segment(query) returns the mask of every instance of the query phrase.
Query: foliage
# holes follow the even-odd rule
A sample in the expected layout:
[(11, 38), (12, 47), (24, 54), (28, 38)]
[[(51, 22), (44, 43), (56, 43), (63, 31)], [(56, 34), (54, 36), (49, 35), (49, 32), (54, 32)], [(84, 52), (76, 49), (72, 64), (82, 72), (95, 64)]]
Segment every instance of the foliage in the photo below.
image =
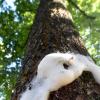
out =
[[(0, 96), (6, 98), (6, 100), (9, 100), (11, 93), (11, 92), (13, 89), (21, 67), (21, 61), (24, 55), (25, 48), (28, 36), (29, 31), (34, 19), (39, 2), (39, 0), (0, 0)], [(100, 63), (99, 59), (100, 57), (100, 34), (100, 28), (99, 30), (100, 22), (99, 14), (100, 12), (100, 1), (98, 0), (71, 0), (79, 6), (79, 8), (83, 10), (86, 14), (91, 16), (95, 16), (95, 19), (90, 18), (86, 16), (70, 2), (69, 1), (68, 9), (72, 14), (74, 21), (75, 25), (76, 25), (78, 30), (80, 31), (81, 35), (85, 42), (85, 44), (88, 50), (99, 65)]]

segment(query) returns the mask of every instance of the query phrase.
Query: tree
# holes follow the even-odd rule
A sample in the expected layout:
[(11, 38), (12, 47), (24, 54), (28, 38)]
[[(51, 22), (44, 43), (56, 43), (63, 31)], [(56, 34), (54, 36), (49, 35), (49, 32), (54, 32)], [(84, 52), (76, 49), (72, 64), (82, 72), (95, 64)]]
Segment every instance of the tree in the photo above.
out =
[[(29, 83), (33, 78), (36, 74), (37, 66), (39, 62), (44, 56), (45, 55), (49, 53), (58, 51), (63, 52), (71, 51), (72, 52), (77, 52), (84, 55), (89, 55), (89, 54), (84, 46), (77, 30), (72, 21), (71, 15), (70, 15), (69, 11), (66, 11), (65, 1), (63, 0), (41, 0), (40, 3), (35, 19), (35, 21), (32, 26), (32, 28), (30, 32), (26, 49), (27, 49), (25, 55), (23, 63), (22, 71), (19, 79), (16, 85), (16, 88), (11, 98), (13, 100), (19, 100), (20, 95), (26, 88), (26, 84), (30, 84)], [(62, 88), (57, 91), (51, 93), (49, 100), (72, 100), (74, 99), (79, 100), (88, 99), (86, 100), (93, 99), (100, 99), (100, 91), (99, 93), (100, 85), (96, 84), (91, 74), (86, 72), (81, 76), (83, 77), (78, 78), (76, 81), (69, 85)], [(67, 1), (71, 2), (69, 0)]]
[[(21, 62), (24, 56), (24, 51), (25, 53), (26, 47), (27, 39), (30, 28), (32, 24), (35, 20), (35, 16), (37, 9), (40, 0), (27, 0), (29, 1), (24, 0), (18, 1), (20, 0), (1, 0), (0, 3), (0, 98), (1, 100), (4, 99), (9, 100), (10, 98), (10, 96), (14, 88), (16, 81), (17, 77), (18, 78), (20, 70), (21, 70)], [(75, 1), (71, 0), (70, 1), (67, 6), (68, 10), (70, 11), (72, 15), (74, 20), (73, 22), (77, 27), (77, 29), (84, 40), (85, 46), (88, 50), (91, 55), (95, 60), (98, 65), (100, 65), (100, 54), (99, 49), (100, 45), (99, 38), (100, 40), (99, 30), (100, 22), (99, 13), (100, 5), (99, 7), (100, 1), (98, 0), (73, 0)]]

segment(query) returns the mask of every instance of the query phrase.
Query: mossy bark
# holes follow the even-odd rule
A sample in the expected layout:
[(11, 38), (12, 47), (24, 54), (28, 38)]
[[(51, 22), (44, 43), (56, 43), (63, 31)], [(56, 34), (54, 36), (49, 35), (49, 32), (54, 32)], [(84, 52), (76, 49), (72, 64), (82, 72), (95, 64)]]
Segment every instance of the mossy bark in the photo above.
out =
[[(40, 61), (46, 54), (59, 51), (61, 52), (65, 52), (70, 51), (70, 52), (79, 53), (85, 55), (89, 55), (86, 49), (83, 44), (80, 36), (78, 32), (73, 24), (72, 20), (71, 15), (64, 5), (66, 0), (41, 0), (40, 3), (39, 7), (37, 11), (36, 17), (29, 35), (29, 37), (26, 49), (25, 57), (23, 63), (22, 71), (17, 83), (16, 86), (14, 93), (12, 95), (11, 100), (19, 100), (20, 96), (21, 93), (26, 90), (26, 85), (31, 81), (36, 74), (37, 68), (37, 66)], [(72, 83), (66, 86), (61, 88), (57, 91), (51, 93), (49, 99), (50, 100), (100, 100), (100, 85), (96, 84), (95, 80), (94, 80), (92, 75), (88, 72), (84, 72), (82, 76)], [(29, 84), (29, 88), (31, 87)]]

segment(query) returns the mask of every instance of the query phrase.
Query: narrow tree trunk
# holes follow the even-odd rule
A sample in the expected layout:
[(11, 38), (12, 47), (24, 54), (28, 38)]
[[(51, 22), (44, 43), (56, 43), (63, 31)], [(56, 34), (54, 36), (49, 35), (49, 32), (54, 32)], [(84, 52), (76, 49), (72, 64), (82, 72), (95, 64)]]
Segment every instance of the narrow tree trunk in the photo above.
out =
[[(36, 74), (37, 68), (37, 66), (40, 60), (47, 54), (53, 52), (58, 52), (56, 51), (65, 52), (70, 51), (75, 53), (77, 52), (84, 55), (89, 55), (86, 49), (83, 44), (78, 32), (73, 24), (72, 19), (70, 14), (66, 9), (65, 4), (64, 6), (66, 0), (41, 0), (40, 3), (37, 13), (35, 21), (30, 32), (29, 37), (28, 43), (26, 48), (27, 50), (25, 54), (25, 58), (24, 58), (22, 71), (19, 79), (16, 85), (16, 88), (12, 96), (11, 100), (19, 100), (20, 94), (25, 91), (26, 87)], [(99, 85), (95, 83), (95, 81), (90, 73), (83, 72), (85, 73), (79, 78), (71, 84), (60, 89), (58, 91), (52, 92), (49, 98), (49, 100), (92, 100), (97, 100), (96, 97), (100, 99), (100, 87)], [(31, 85), (29, 85), (29, 88), (31, 88)]]

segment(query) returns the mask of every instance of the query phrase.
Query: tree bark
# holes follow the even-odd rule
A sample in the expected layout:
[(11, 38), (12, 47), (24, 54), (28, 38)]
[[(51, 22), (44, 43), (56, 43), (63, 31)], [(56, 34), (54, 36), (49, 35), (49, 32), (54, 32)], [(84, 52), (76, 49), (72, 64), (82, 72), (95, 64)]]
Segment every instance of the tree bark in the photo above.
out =
[[(30, 89), (31, 87), (30, 81), (34, 78), (35, 74), (36, 76), (37, 67), (40, 61), (46, 54), (59, 51), (61, 52), (65, 52), (70, 51), (70, 52), (79, 53), (85, 55), (89, 55), (89, 54), (84, 46), (84, 45), (78, 32), (72, 21), (71, 14), (66, 10), (66, 6), (64, 5), (66, 0), (40, 0), (40, 4), (38, 9), (37, 12), (35, 20), (32, 26), (32, 28), (30, 32), (28, 41), (26, 49), (25, 57), (23, 61), (23, 65), (22, 69), (21, 74), (16, 84), (16, 87), (14, 92), (11, 97), (11, 100), (19, 100), (20, 96), (21, 93), (25, 91), (27, 83), (29, 86)], [(88, 72), (84, 72), (82, 76), (72, 83), (62, 88), (61, 88), (57, 91), (51, 93), (49, 99), (50, 100), (100, 100), (100, 85), (97, 84), (90, 73)]]

